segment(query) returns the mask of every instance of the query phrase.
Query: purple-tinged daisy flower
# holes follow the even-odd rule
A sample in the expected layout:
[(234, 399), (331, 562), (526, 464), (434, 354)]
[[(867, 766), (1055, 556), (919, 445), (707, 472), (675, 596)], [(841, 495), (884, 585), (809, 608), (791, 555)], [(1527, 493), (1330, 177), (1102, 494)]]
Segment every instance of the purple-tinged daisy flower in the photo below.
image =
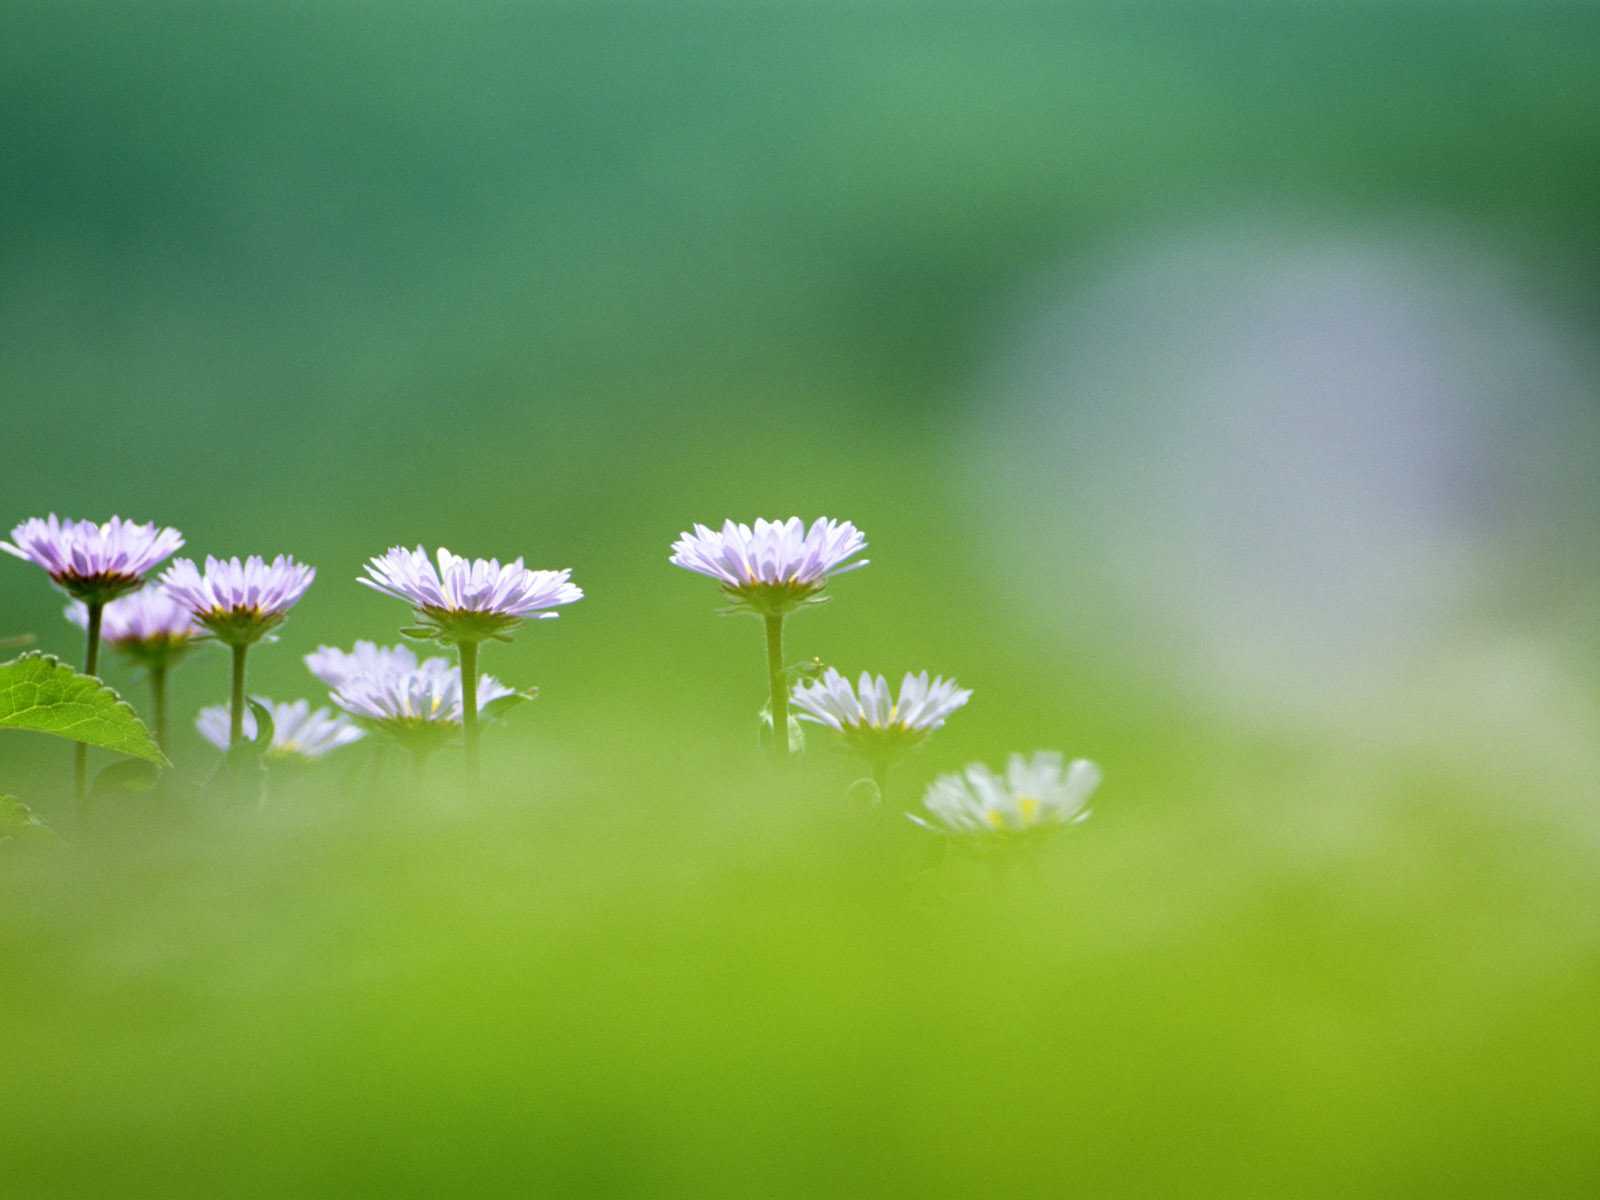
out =
[[(346, 716), (323, 707), (312, 709), (308, 701), (275, 702), (257, 696), (257, 701), (272, 714), (273, 738), (267, 753), (273, 757), (316, 759), (364, 737), (365, 733)], [(228, 750), (230, 742), (230, 713), (228, 707), (217, 705), (202, 709), (196, 717), (196, 728), (204, 738), (220, 750)], [(247, 711), (243, 716), (244, 736), (253, 740), (258, 732), (254, 711)]]
[(254, 554), (243, 560), (206, 557), (203, 575), (192, 559), (179, 558), (161, 575), (161, 583), (180, 603), (187, 605), (195, 620), (218, 640), (233, 646), (246, 646), (258, 640), (284, 620), (288, 611), (303, 595), (315, 577), (315, 569), (281, 554), (269, 563)]
[(868, 545), (864, 536), (853, 524), (819, 517), (808, 529), (798, 516), (785, 521), (756, 520), (753, 526), (725, 521), (720, 533), (700, 524), (680, 534), (668, 562), (718, 581), (734, 608), (762, 614), (783, 615), (802, 604), (819, 602), (827, 597), (820, 595), (830, 577), (868, 565), (868, 560), (848, 561)]
[(377, 678), (404, 674), (417, 669), (418, 661), (414, 651), (403, 645), (380, 647), (371, 641), (359, 640), (349, 652), (325, 644), (303, 658), (306, 666), (315, 677), (334, 691), (347, 681), (364, 677)]
[[(53, 513), (45, 518), (31, 518), (12, 528), (12, 542), (0, 541), (0, 549), (44, 568), (56, 585), (85, 605), (86, 648), (84, 674), (97, 674), (103, 610), (107, 603), (142, 586), (146, 574), (184, 544), (182, 536), (175, 529), (127, 521), (115, 515), (103, 525), (88, 521), (61, 520)], [(81, 742), (74, 747), (74, 796), (81, 806), (87, 793), (87, 745)]]
[(1012, 754), (1004, 776), (998, 776), (982, 764), (971, 764), (962, 775), (940, 775), (930, 786), (922, 802), (932, 821), (913, 815), (909, 818), (928, 829), (962, 835), (1011, 835), (1080, 823), (1090, 816), (1089, 800), (1103, 778), (1097, 764), (1081, 758), (1065, 763), (1061, 754), (1042, 750), (1029, 757)]
[(128, 521), (116, 516), (101, 525), (89, 520), (61, 520), (53, 513), (45, 518), (31, 518), (12, 528), (12, 542), (0, 541), (0, 549), (45, 569), (55, 583), (77, 599), (100, 604), (141, 587), (147, 573), (185, 544), (182, 535), (172, 528)]
[(435, 564), (420, 545), (413, 551), (398, 546), (368, 562), (362, 584), (411, 604), (417, 615), (419, 624), (401, 631), (410, 637), (434, 640), (456, 646), (461, 677), (467, 681), (461, 695), (463, 742), (469, 773), (475, 775), (478, 768), (478, 709), (483, 700), (477, 694), (478, 645), (485, 640), (507, 641), (509, 632), (524, 619), (544, 619), (559, 616), (552, 609), (583, 599), (583, 591), (570, 581), (570, 570), (528, 570), (520, 557), (504, 566), (496, 559), (464, 559), (441, 547)]
[[(103, 609), (101, 632), (104, 641), (142, 666), (152, 667), (169, 665), (190, 649), (205, 631), (195, 623), (189, 608), (159, 586), (151, 585), (110, 602)], [(88, 628), (88, 608), (80, 601), (72, 601), (65, 610), (66, 617), (81, 628)]]
[(437, 550), (437, 567), (420, 545), (414, 551), (395, 546), (382, 556), (371, 558), (358, 582), (412, 605), (423, 625), (409, 633), (453, 644), (491, 639), (507, 640), (504, 635), (524, 619), (545, 619), (559, 616), (553, 609), (582, 599), (582, 589), (570, 582), (570, 570), (530, 570), (520, 557), (504, 566), (496, 559), (465, 559), (442, 547)]
[[(206, 630), (196, 624), (188, 607), (159, 586), (153, 584), (106, 603), (101, 614), (100, 632), (102, 639), (134, 663), (146, 670), (152, 695), (152, 716), (156, 741), (164, 748), (167, 744), (166, 672), (193, 649)], [(87, 630), (91, 626), (90, 608), (81, 601), (71, 601), (64, 612), (69, 620)]]
[(161, 576), (162, 585), (185, 606), (213, 638), (230, 646), (232, 653), (231, 743), (241, 742), (247, 710), (245, 699), (245, 659), (248, 648), (285, 620), (287, 612), (301, 598), (315, 577), (315, 569), (281, 554), (269, 563), (254, 554), (242, 561), (236, 557), (224, 561), (207, 555), (203, 575), (192, 560), (180, 557)]
[[(819, 517), (808, 529), (798, 516), (785, 521), (756, 520), (753, 527), (727, 520), (719, 533), (700, 523), (679, 535), (668, 562), (718, 581), (732, 612), (746, 612), (763, 617), (766, 632), (769, 691), (768, 709), (772, 731), (788, 730), (789, 678), (783, 666), (782, 624), (786, 615), (800, 606), (824, 602), (828, 597), (822, 594), (830, 577), (866, 566), (868, 560), (849, 561), (868, 545), (864, 536), (851, 522)], [(778, 731), (770, 742), (780, 761), (790, 753), (790, 739)]]
[[(426, 659), (409, 671), (347, 677), (331, 695), (335, 704), (370, 727), (387, 734), (419, 750), (428, 751), (451, 739), (464, 725), (465, 702), (459, 668), (441, 656)], [(477, 677), (476, 695), (482, 707), (502, 698), (519, 694), (488, 674)]]

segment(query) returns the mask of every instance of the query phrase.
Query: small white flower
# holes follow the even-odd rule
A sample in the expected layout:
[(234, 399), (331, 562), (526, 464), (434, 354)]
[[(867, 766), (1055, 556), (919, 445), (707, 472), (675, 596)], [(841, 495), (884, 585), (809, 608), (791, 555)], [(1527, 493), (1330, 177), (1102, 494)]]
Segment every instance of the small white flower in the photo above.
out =
[(870, 755), (894, 754), (912, 746), (943, 725), (946, 718), (966, 704), (973, 693), (942, 677), (930, 679), (928, 672), (907, 673), (901, 682), (898, 697), (892, 695), (886, 677), (863, 672), (856, 687), (831, 666), (820, 680), (799, 683), (790, 697), (800, 719), (824, 725), (843, 734), (851, 747)]
[(726, 521), (720, 532), (699, 524), (681, 534), (673, 545), (669, 563), (716, 580), (736, 607), (762, 613), (781, 614), (803, 603), (816, 602), (830, 577), (868, 565), (868, 560), (848, 561), (868, 545), (864, 536), (851, 522), (819, 517), (808, 529), (798, 516), (785, 521), (756, 520), (753, 526)]
[[(413, 670), (346, 678), (333, 692), (334, 703), (354, 716), (386, 726), (410, 727), (420, 725), (461, 726), (463, 713), (463, 701), (460, 668), (441, 656), (424, 660)], [(515, 691), (485, 673), (478, 678), (477, 699), (480, 708)]]
[(504, 566), (496, 559), (464, 559), (442, 547), (437, 550), (437, 568), (420, 545), (414, 551), (394, 546), (384, 555), (370, 560), (359, 583), (409, 603), (427, 625), (420, 633), (447, 641), (477, 641), (500, 636), (526, 618), (549, 619), (560, 615), (550, 610), (583, 599), (584, 591), (570, 581), (570, 570), (530, 570), (520, 557)]
[(1083, 758), (1064, 765), (1062, 754), (1041, 750), (1028, 759), (1018, 753), (1010, 757), (1004, 777), (997, 776), (981, 763), (968, 766), (963, 776), (951, 774), (938, 777), (929, 787), (922, 803), (934, 822), (913, 815), (910, 819), (923, 826), (958, 834), (1011, 834), (1078, 823), (1090, 816), (1089, 801), (1102, 778), (1099, 766)]
[(335, 691), (347, 681), (363, 677), (379, 678), (414, 671), (418, 664), (415, 653), (405, 645), (381, 647), (370, 641), (359, 640), (349, 652), (325, 645), (303, 657), (306, 665), (314, 677)]
[(930, 678), (928, 672), (905, 673), (897, 699), (892, 698), (885, 676), (863, 672), (858, 682), (859, 694), (836, 669), (829, 667), (820, 681), (804, 682), (793, 688), (792, 701), (802, 712), (802, 717), (841, 731), (860, 728), (893, 729), (924, 732), (939, 728), (948, 716), (966, 704), (973, 693), (942, 677)]
[[(313, 710), (305, 700), (278, 703), (257, 696), (255, 700), (269, 710), (273, 720), (273, 738), (268, 752), (274, 756), (316, 759), (365, 736), (364, 732), (345, 716), (321, 706)], [(202, 709), (196, 719), (196, 728), (203, 737), (221, 751), (229, 749), (230, 715), (226, 706), (216, 705)], [(247, 708), (242, 721), (244, 737), (253, 740), (258, 732), (254, 712)]]

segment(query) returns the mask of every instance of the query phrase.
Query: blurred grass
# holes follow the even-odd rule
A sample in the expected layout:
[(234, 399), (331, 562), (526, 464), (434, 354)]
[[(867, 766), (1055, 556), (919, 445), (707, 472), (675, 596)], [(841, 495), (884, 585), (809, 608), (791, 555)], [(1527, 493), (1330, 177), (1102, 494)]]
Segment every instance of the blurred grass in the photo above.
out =
[[(7, 1130), (3, 1191), (18, 1195), (593, 1195), (1588, 1196), (1596, 1190), (1596, 827), (1588, 762), (1508, 752), (1429, 693), (1382, 697), (1402, 732), (1383, 744), (1211, 710), (1139, 658), (1149, 633), (1091, 584), (1058, 599), (1077, 657), (1038, 627), (1028, 565), (995, 562), (992, 532), (1032, 518), (985, 502), (983, 363), (1018, 288), (1114, 239), (1266, 197), (1327, 214), (1435, 212), (1488, 230), (1585, 312), (1596, 294), (1592, 183), (1600, 52), (1593, 12), (1557, 5), (752, 6), (13, 4), (0, 11), (0, 100), (6, 115), (0, 513), (124, 514), (178, 525), (197, 554), (292, 551), (322, 572), (277, 644), (253, 656), (257, 690), (315, 696), (298, 658), (316, 644), (390, 635), (404, 611), (352, 583), (363, 558), (399, 541), (572, 567), (589, 598), (488, 654), (486, 669), (543, 695), (491, 744), (487, 795), (366, 793), (363, 750), (286, 784), (260, 817), (132, 801), (54, 855), (0, 859), (0, 1112)], [(846, 807), (847, 763), (820, 751), (776, 785), (754, 759), (751, 728), (762, 685), (758, 627), (713, 617), (714, 590), (664, 564), (671, 538), (690, 521), (793, 512), (849, 517), (869, 532), (873, 565), (792, 626), (791, 653), (893, 672), (924, 666), (958, 676), (976, 698), (896, 780), (909, 798), (937, 771), (1042, 745), (1095, 756), (1108, 774), (1094, 821), (1009, 873), (957, 857), (927, 868), (918, 841)], [(0, 742), (0, 783), (65, 826), (63, 747), (16, 737)], [(0, 562), (0, 635), (31, 630), (68, 658), (77, 643), (36, 571)], [(222, 697), (222, 656), (199, 654), (174, 677), (177, 715)], [(1104, 556), (1094, 512), (1040, 553)], [(188, 729), (175, 748), (184, 787), (211, 761)]]
[(507, 785), (496, 803), (438, 815), (387, 797), (379, 815), (316, 790), (263, 819), (246, 817), (160, 838), (107, 834), (59, 858), (14, 865), (6, 882), (5, 961), (22, 965), (6, 986), (8, 1172), (34, 1196), (81, 1194), (116, 1178), (120, 1195), (429, 1194), (451, 1191), (618, 1195), (1010, 1194), (1581, 1195), (1591, 1181), (1587, 1112), (1597, 1064), (1587, 1018), (1594, 993), (1592, 852), (1543, 827), (1461, 808), (1460, 796), (1398, 773), (1378, 793), (1343, 797), (1342, 839), (1298, 796), (1247, 806), (1191, 790), (1185, 811), (1118, 778), (1096, 822), (1008, 873), (957, 857), (907, 883), (921, 850), (804, 781), (783, 789), (728, 756), (699, 754), (662, 771), (612, 764), (547, 789)]

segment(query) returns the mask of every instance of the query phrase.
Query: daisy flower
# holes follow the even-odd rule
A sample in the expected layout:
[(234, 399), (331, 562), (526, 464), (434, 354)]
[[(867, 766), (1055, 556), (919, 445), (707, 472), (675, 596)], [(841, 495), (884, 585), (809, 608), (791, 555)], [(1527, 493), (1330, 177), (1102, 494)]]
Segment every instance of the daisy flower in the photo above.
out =
[(781, 760), (789, 754), (788, 677), (783, 666), (782, 628), (784, 616), (801, 606), (824, 602), (828, 597), (822, 594), (830, 578), (867, 565), (868, 559), (851, 560), (867, 546), (866, 538), (851, 522), (819, 517), (808, 529), (798, 516), (784, 521), (755, 520), (753, 527), (726, 520), (719, 532), (699, 523), (673, 543), (669, 563), (715, 580), (730, 603), (728, 611), (752, 613), (764, 618), (767, 646), (767, 664), (774, 753)]
[[(335, 713), (325, 707), (311, 708), (309, 702), (302, 700), (278, 703), (257, 696), (257, 701), (272, 714), (273, 736), (267, 753), (275, 757), (289, 758), (318, 759), (336, 749), (361, 739), (366, 734), (343, 713)], [(220, 750), (226, 751), (230, 744), (230, 711), (226, 706), (216, 705), (202, 709), (196, 717), (196, 728), (205, 739)], [(253, 711), (247, 711), (243, 717), (244, 735), (253, 740), (258, 732)]]
[(405, 635), (456, 645), (461, 676), (467, 683), (461, 691), (461, 720), (469, 772), (475, 774), (478, 768), (478, 709), (484, 701), (478, 694), (478, 643), (487, 640), (509, 640), (508, 633), (525, 619), (545, 619), (559, 616), (553, 609), (583, 599), (584, 592), (570, 581), (570, 570), (528, 570), (521, 557), (503, 565), (496, 559), (464, 559), (441, 547), (437, 550), (437, 567), (420, 545), (411, 551), (398, 546), (370, 560), (358, 582), (412, 605), (420, 624), (402, 631)]
[(1097, 764), (1082, 758), (1064, 764), (1062, 754), (1040, 750), (1030, 757), (1012, 754), (1003, 777), (995, 774), (982, 764), (969, 765), (963, 775), (948, 774), (936, 778), (922, 801), (932, 821), (913, 815), (910, 819), (927, 828), (955, 834), (996, 835), (1016, 834), (1080, 823), (1090, 815), (1089, 800), (1103, 778)]
[[(393, 736), (421, 753), (429, 751), (450, 740), (464, 726), (465, 706), (460, 669), (443, 657), (429, 657), (411, 669), (345, 677), (331, 695), (335, 704), (370, 727)], [(476, 694), (484, 705), (517, 692), (489, 675), (480, 675), (476, 681)]]
[[(0, 550), (44, 568), (55, 584), (85, 606), (86, 649), (84, 674), (97, 674), (103, 609), (109, 601), (142, 587), (146, 574), (183, 545), (183, 536), (170, 527), (127, 521), (116, 515), (102, 525), (88, 520), (60, 520), (53, 512), (45, 518), (29, 518), (13, 528), (10, 542), (0, 540)], [(87, 745), (80, 742), (74, 748), (74, 795), (80, 807), (87, 793)]]
[(285, 619), (288, 612), (306, 592), (315, 577), (315, 568), (296, 562), (291, 556), (277, 555), (270, 563), (255, 554), (241, 561), (238, 557), (222, 560), (207, 555), (203, 574), (192, 559), (179, 558), (161, 575), (161, 583), (180, 603), (187, 605), (195, 620), (218, 640), (233, 646), (253, 644)]
[(825, 725), (869, 745), (884, 741), (916, 741), (943, 725), (946, 718), (967, 703), (973, 692), (939, 676), (931, 680), (927, 672), (906, 673), (900, 685), (898, 698), (893, 698), (886, 677), (863, 672), (856, 688), (834, 668), (828, 668), (820, 681), (801, 683), (794, 688), (792, 698), (802, 719)]
[(414, 551), (395, 546), (382, 556), (370, 559), (360, 583), (412, 605), (422, 624), (415, 634), (453, 644), (505, 638), (505, 634), (523, 620), (559, 617), (552, 609), (581, 600), (584, 592), (570, 581), (570, 570), (530, 570), (520, 557), (504, 566), (496, 559), (465, 559), (442, 547), (437, 550), (437, 567), (420, 545)]
[(242, 739), (246, 709), (244, 689), (246, 651), (286, 619), (287, 612), (299, 601), (315, 577), (315, 569), (281, 554), (269, 563), (259, 556), (221, 560), (207, 555), (203, 575), (192, 560), (180, 557), (161, 575), (161, 583), (215, 639), (230, 646), (232, 653), (231, 727), (233, 744)]
[(946, 718), (966, 704), (973, 693), (942, 677), (930, 678), (927, 672), (905, 673), (895, 698), (885, 677), (863, 672), (856, 687), (831, 666), (820, 680), (799, 683), (790, 697), (801, 719), (824, 725), (840, 733), (848, 747), (867, 758), (882, 796), (889, 764), (943, 725)]
[[(204, 631), (194, 623), (191, 611), (159, 586), (148, 585), (137, 591), (111, 601), (104, 606), (101, 622), (101, 639), (146, 670), (151, 688), (154, 732), (158, 745), (167, 746), (166, 672), (191, 650)], [(71, 601), (64, 612), (69, 620), (87, 630), (91, 619), (90, 608), (81, 601)]]
[(303, 658), (306, 665), (314, 677), (335, 691), (347, 681), (363, 677), (380, 677), (414, 671), (418, 664), (417, 656), (409, 647), (402, 645), (380, 647), (371, 641), (359, 640), (349, 652), (325, 644)]
[(172, 528), (128, 521), (116, 516), (101, 525), (89, 520), (61, 520), (53, 513), (45, 518), (31, 518), (13, 527), (10, 542), (0, 541), (1, 550), (42, 567), (56, 584), (75, 598), (93, 605), (140, 588), (147, 574), (184, 544), (183, 536)]
[[(157, 586), (146, 587), (107, 603), (102, 614), (101, 636), (103, 641), (142, 665), (153, 667), (168, 665), (192, 647), (204, 630), (197, 626), (188, 607)], [(65, 616), (81, 628), (87, 628), (89, 617), (87, 605), (80, 601), (73, 601), (66, 607)]]
[(869, 565), (867, 559), (847, 562), (867, 546), (865, 536), (852, 524), (819, 517), (808, 529), (798, 516), (785, 521), (755, 520), (753, 527), (725, 520), (720, 532), (699, 524), (678, 536), (669, 563), (716, 580), (735, 608), (766, 614), (784, 614), (805, 603), (816, 603), (826, 598), (820, 595), (830, 577)]

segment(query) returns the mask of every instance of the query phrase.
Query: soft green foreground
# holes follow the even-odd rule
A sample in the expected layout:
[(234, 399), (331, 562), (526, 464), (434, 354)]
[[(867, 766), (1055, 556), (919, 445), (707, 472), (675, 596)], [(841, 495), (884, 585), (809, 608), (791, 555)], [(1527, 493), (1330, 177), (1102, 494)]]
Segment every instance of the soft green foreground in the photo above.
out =
[[(18, 1196), (601, 1195), (1580, 1196), (1600, 1178), (1593, 1145), (1596, 851), (1514, 805), (1400, 772), (1360, 793), (1302, 805), (1282, 778), (1184, 786), (1181, 772), (1115, 767), (1096, 820), (1026, 860), (924, 862), (927, 842), (849, 810), (836, 796), (837, 771), (774, 788), (763, 765), (687, 752), (655, 762), (620, 735), (611, 755), (550, 786), (496, 786), (479, 799), (291, 789), (273, 811), (186, 829), (108, 832), (67, 852), (8, 865), (3, 881), (6, 1175)], [(1208, 776), (1266, 748), (1222, 745), (1189, 765)]]

